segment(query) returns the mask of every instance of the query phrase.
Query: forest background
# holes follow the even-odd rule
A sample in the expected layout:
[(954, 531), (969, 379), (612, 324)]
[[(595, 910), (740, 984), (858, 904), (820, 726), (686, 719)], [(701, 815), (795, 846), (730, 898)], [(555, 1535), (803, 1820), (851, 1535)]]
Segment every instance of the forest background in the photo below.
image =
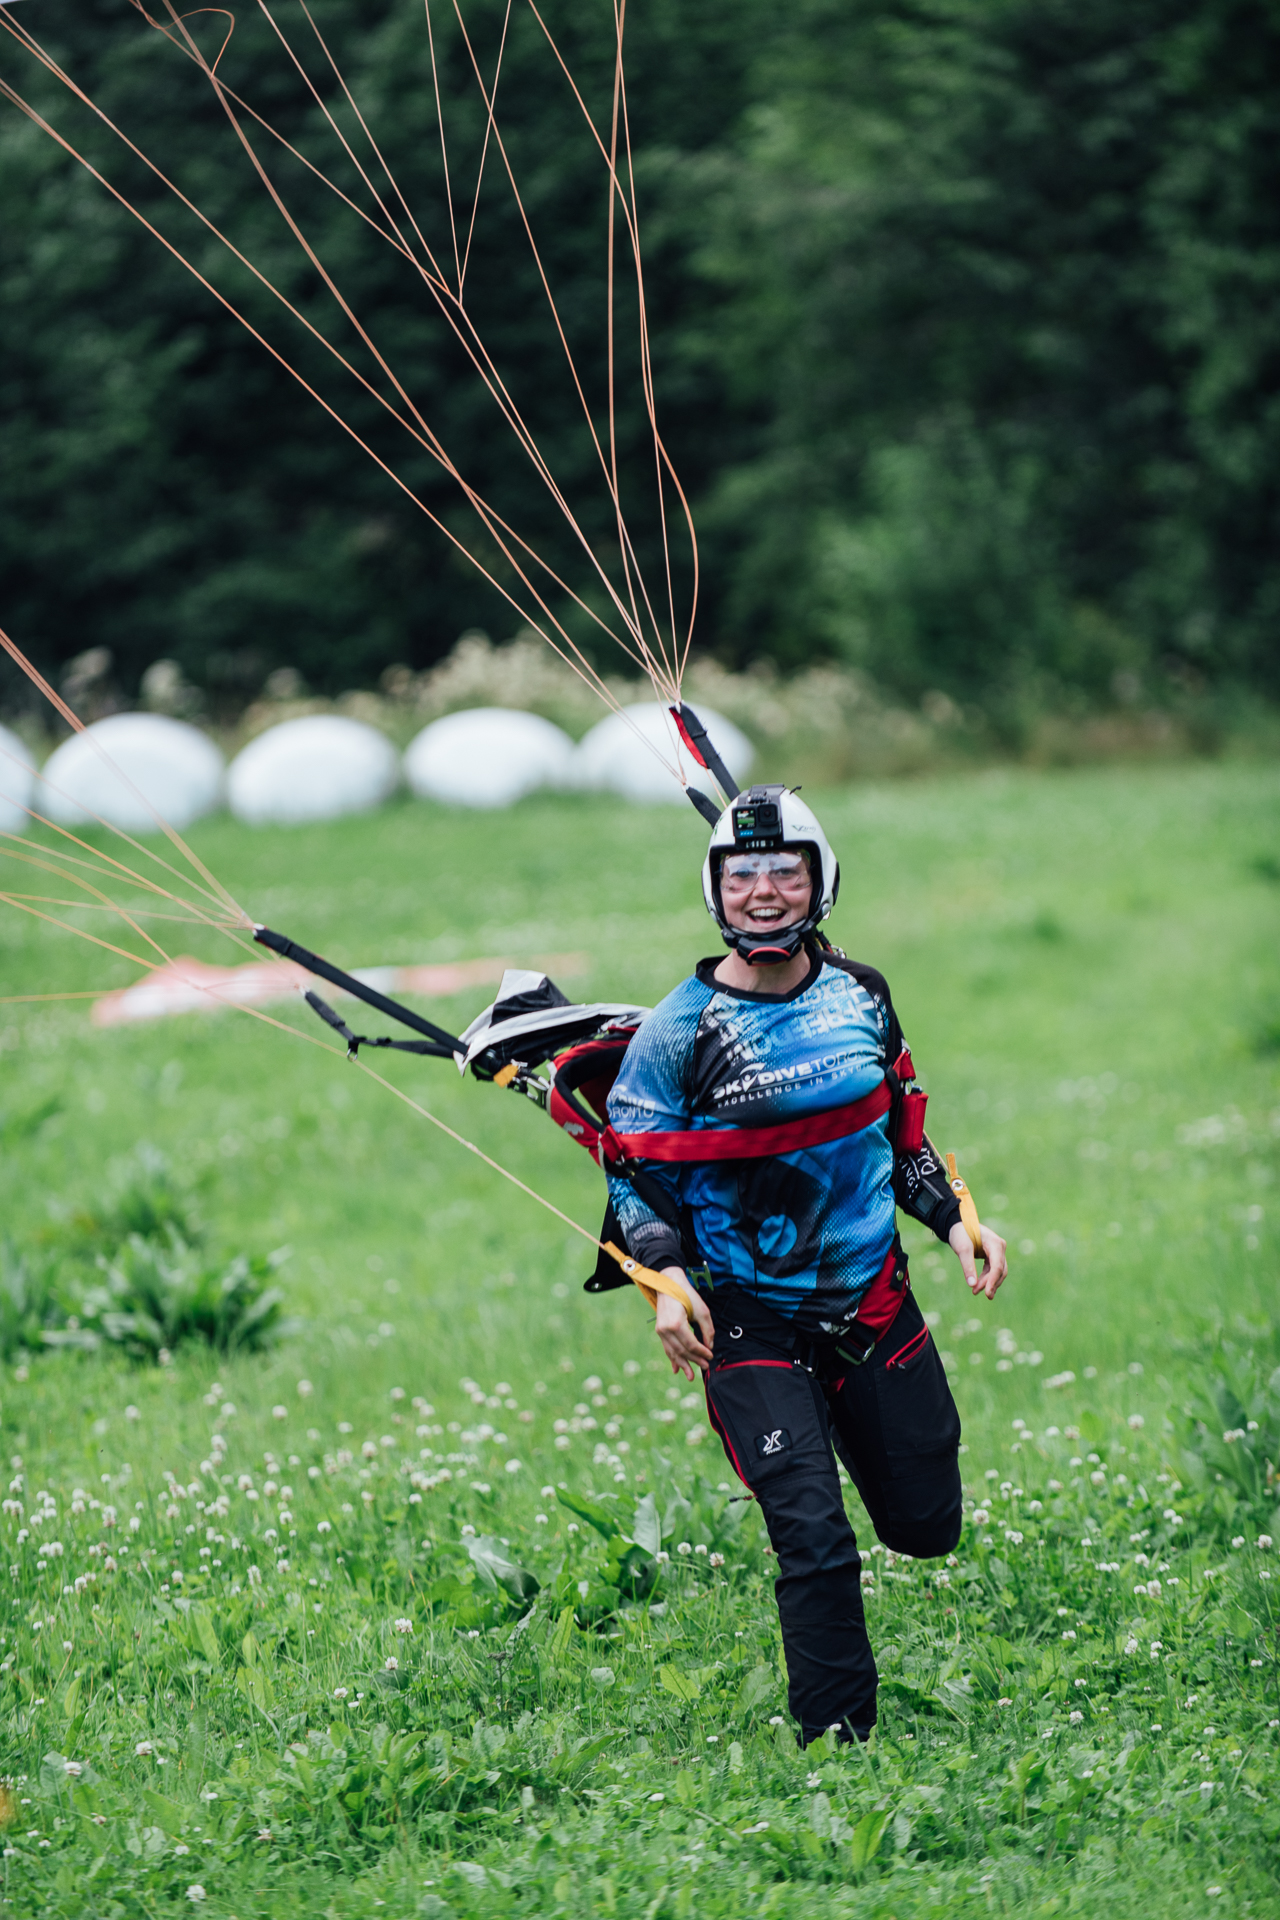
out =
[[(660, 416), (699, 526), (703, 570), (697, 645), (727, 666), (843, 663), (907, 708), (962, 702), (1013, 742), (1045, 711), (1159, 708), (1243, 713), (1280, 696), (1280, 157), (1274, 139), (1280, 75), (1280, 11), (1259, 0), (866, 0), (855, 9), (825, 0), (647, 0), (627, 15), (628, 72)], [(0, 419), (0, 598), (7, 626), (45, 669), (107, 646), (126, 701), (157, 657), (176, 659), (216, 719), (242, 709), (274, 669), (297, 668), (318, 695), (374, 685), (390, 667), (431, 668), (469, 626), (503, 631), (501, 604), (391, 485), (119, 207), (14, 110), (0, 112)], [(34, 0), (21, 15), (122, 125), (259, 258), (305, 313), (319, 312), (318, 288), (236, 147), (204, 82), (121, 0)], [(530, 14), (513, 12), (499, 116), (594, 408), (604, 392), (601, 285), (608, 206), (602, 171), (583, 165), (582, 123)], [(435, 310), (387, 256), (338, 236), (343, 282), (374, 336), (393, 345), (429, 418), (484, 492), (554, 559), (564, 545), (495, 412), (479, 409)], [(495, 174), (480, 200), (469, 296), (557, 470), (583, 480), (583, 450), (556, 386), (560, 364), (511, 197)], [(413, 8), (322, 0), (316, 12), (412, 206), (438, 195), (440, 161), (423, 18)], [(589, 100), (608, 106), (613, 19), (597, 0), (557, 0), (553, 24)], [(460, 36), (443, 16), (435, 26), (446, 112), (462, 151), (483, 125)], [(315, 117), (296, 82), (274, 70), (264, 100), (275, 122), (305, 143)], [(417, 450), (396, 458), (417, 493), (459, 530), (467, 511)], [(7, 43), (0, 70), (68, 126), (67, 97)], [(224, 74), (260, 74), (265, 24), (242, 14)], [(181, 237), (156, 183), (112, 154), (110, 174)], [(625, 395), (619, 423), (623, 464), (651, 461), (638, 395)], [(200, 260), (258, 316), (263, 301), (192, 228)], [(347, 416), (381, 446), (374, 403), (350, 401)], [(299, 179), (292, 203), (318, 221), (322, 189)], [(591, 540), (612, 532), (607, 496), (599, 488)], [(496, 35), (502, 11), (482, 4), (467, 19)], [(296, 364), (322, 382), (319, 356), (293, 341)], [(14, 712), (27, 696), (11, 673), (0, 698)], [(652, 564), (658, 533), (641, 518), (637, 537)]]

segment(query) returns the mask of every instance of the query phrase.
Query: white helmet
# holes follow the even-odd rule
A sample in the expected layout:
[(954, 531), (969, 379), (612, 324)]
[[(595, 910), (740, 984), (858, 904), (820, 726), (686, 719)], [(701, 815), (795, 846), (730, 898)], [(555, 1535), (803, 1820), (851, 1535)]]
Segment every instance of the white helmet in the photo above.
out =
[[(760, 785), (738, 794), (717, 820), (703, 868), (702, 881), (706, 907), (719, 926), (724, 942), (752, 965), (777, 964), (794, 956), (808, 937), (831, 912), (839, 892), (839, 867), (818, 819), (793, 790), (780, 785)], [(810, 856), (813, 884), (809, 914), (769, 938), (731, 927), (725, 918), (720, 886), (720, 865), (728, 852), (763, 852), (784, 849), (804, 850)]]

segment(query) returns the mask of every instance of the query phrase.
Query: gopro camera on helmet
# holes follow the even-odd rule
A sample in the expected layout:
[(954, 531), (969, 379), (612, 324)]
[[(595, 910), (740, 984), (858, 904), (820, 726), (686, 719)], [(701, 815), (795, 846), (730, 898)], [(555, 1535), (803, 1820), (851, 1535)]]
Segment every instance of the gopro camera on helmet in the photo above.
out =
[(785, 789), (774, 787), (754, 787), (734, 802), (731, 810), (734, 841), (739, 846), (766, 849), (771, 849), (780, 843), (782, 832), (782, 810), (778, 800)]
[[(739, 793), (717, 820), (702, 872), (704, 900), (726, 944), (752, 965), (780, 964), (793, 957), (832, 910), (839, 888), (839, 868), (819, 821), (793, 790), (780, 785), (760, 785)], [(807, 853), (813, 880), (809, 912), (799, 921), (766, 936), (730, 926), (725, 914), (721, 886), (721, 866), (726, 853), (773, 852), (784, 847)]]

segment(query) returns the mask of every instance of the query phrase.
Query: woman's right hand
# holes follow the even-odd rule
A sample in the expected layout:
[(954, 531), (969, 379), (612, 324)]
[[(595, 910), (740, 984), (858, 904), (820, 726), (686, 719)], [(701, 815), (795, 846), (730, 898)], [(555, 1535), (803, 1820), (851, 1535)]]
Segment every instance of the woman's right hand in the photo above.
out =
[(683, 1269), (671, 1266), (662, 1269), (664, 1277), (677, 1281), (687, 1294), (695, 1322), (691, 1325), (685, 1306), (668, 1294), (658, 1294), (655, 1330), (675, 1373), (682, 1372), (692, 1382), (695, 1368), (705, 1374), (711, 1366), (715, 1330), (707, 1305), (689, 1284)]

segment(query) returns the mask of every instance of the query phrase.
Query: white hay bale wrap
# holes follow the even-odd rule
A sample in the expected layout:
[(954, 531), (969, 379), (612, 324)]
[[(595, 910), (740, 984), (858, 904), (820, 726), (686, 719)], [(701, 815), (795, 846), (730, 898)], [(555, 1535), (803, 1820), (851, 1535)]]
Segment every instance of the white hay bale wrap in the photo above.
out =
[(65, 741), (47, 761), (36, 787), (35, 807), (62, 825), (83, 825), (96, 818), (132, 834), (160, 831), (160, 820), (180, 831), (221, 805), (226, 768), (222, 753), (200, 730), (185, 722), (148, 712), (111, 715)]
[(33, 804), (32, 797), (35, 780), (35, 769), (32, 757), (20, 737), (0, 726), (0, 832), (23, 833), (31, 821), (26, 809)]
[(488, 707), (455, 712), (431, 723), (414, 738), (404, 756), (405, 775), (412, 791), (420, 797), (471, 808), (488, 809), (510, 805), (539, 788), (564, 787), (572, 782), (575, 749), (571, 738), (551, 722), (525, 711)]
[[(680, 765), (690, 783), (716, 798), (716, 790), (710, 775), (696, 763), (683, 744), (669, 710), (655, 701), (632, 704), (601, 721), (580, 741), (575, 759), (577, 783), (584, 788), (614, 792), (638, 804), (682, 804), (685, 795), (667, 765)], [(699, 706), (696, 710), (720, 756), (741, 787), (747, 780), (754, 753), (750, 742), (735, 725), (713, 710)]]
[(252, 740), (233, 761), (228, 776), (228, 795), (232, 814), (248, 824), (305, 824), (372, 810), (386, 800), (398, 784), (398, 759), (392, 744), (376, 729), (356, 720), (336, 715), (310, 715), (281, 723)]

